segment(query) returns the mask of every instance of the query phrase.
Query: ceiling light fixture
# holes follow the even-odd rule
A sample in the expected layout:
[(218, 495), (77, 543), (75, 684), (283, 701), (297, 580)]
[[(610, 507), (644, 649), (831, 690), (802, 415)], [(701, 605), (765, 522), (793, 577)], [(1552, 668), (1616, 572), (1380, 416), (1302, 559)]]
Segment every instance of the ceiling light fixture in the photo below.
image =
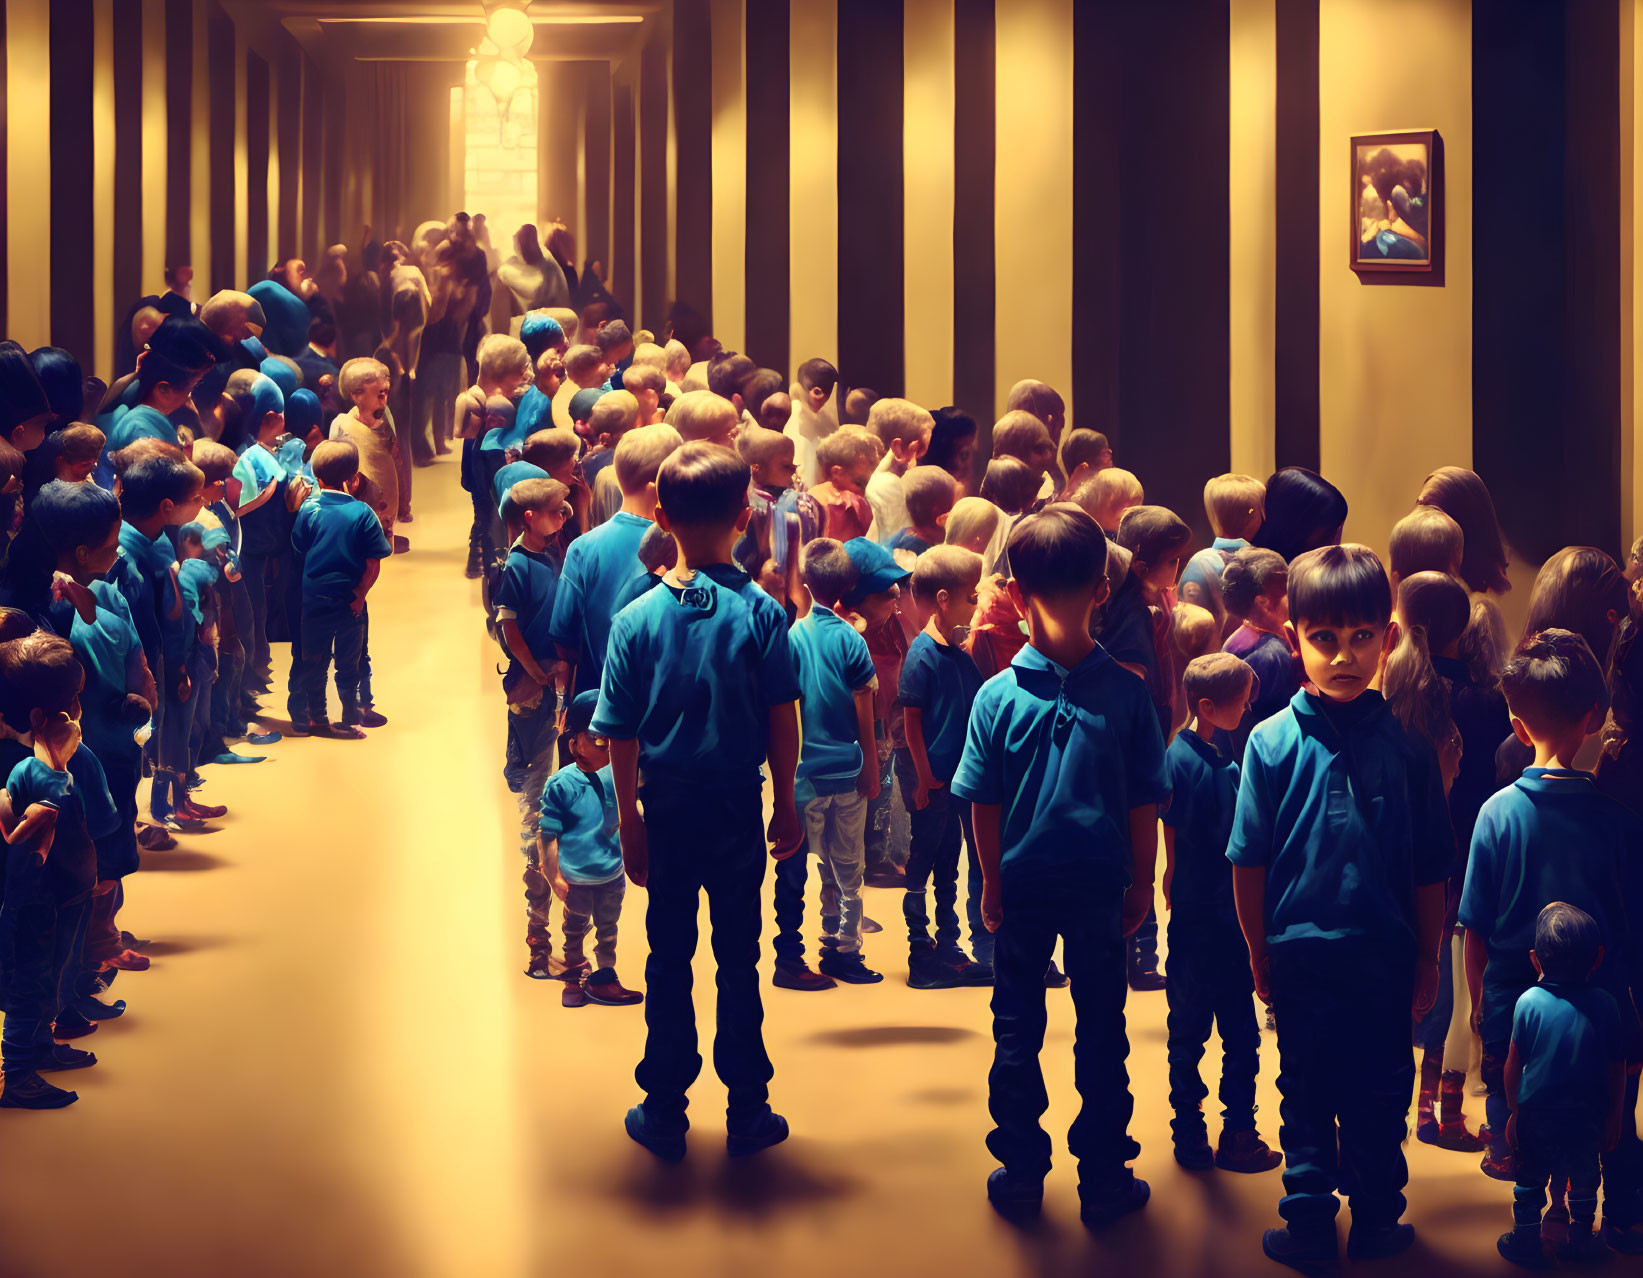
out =
[(528, 57), (534, 38), (534, 25), (520, 5), (493, 1), (486, 6), (485, 35), (471, 54), (468, 70), (474, 81), (488, 90), (496, 103), (502, 140), (506, 146), (510, 136), (509, 121), (514, 100), (522, 89), (535, 89), (537, 74)]

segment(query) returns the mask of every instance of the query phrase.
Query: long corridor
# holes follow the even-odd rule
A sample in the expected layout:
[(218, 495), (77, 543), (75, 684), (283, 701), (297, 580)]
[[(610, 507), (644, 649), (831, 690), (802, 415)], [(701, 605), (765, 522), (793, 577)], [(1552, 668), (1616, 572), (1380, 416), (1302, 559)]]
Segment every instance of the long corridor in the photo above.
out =
[[(985, 1206), (986, 1077), (991, 1047), (986, 990), (909, 991), (898, 894), (869, 890), (866, 911), (886, 925), (865, 952), (886, 983), (807, 995), (765, 987), (774, 1103), (792, 1122), (792, 1141), (756, 1159), (732, 1164), (722, 1151), (722, 1090), (709, 1072), (693, 1092), (691, 1154), (679, 1168), (661, 1168), (622, 1135), (643, 1029), (642, 1009), (560, 1008), (558, 985), (526, 979), (514, 807), (500, 776), (503, 699), (474, 584), (461, 577), (468, 507), (451, 463), (418, 472), (411, 555), (389, 562), (371, 599), (374, 684), (390, 724), (363, 742), (281, 741), (259, 768), (210, 768), (206, 799), (230, 807), (219, 828), (144, 857), (122, 920), (155, 942), (151, 972), (121, 974), (112, 990), (131, 1010), (84, 1041), (101, 1063), (66, 1080), (82, 1097), (66, 1112), (0, 1114), (0, 1275), (233, 1275), (248, 1278), (518, 1278), (523, 1275), (894, 1275), (1273, 1274), (1259, 1250), (1260, 1229), (1275, 1222), (1279, 1177), (1182, 1173), (1168, 1152), (1163, 993), (1130, 998), (1139, 1170), (1155, 1191), (1149, 1209), (1098, 1238), (1081, 1229), (1063, 1133), (1072, 1115), (1070, 997), (1051, 990), (1048, 1127), (1060, 1152), (1040, 1226), (1022, 1233), (999, 1221)], [(1403, 1272), (1498, 1272), (1492, 1238), (1509, 1220), (1510, 1188), (1482, 1178), (1474, 1158), (1411, 1144), (1411, 1218), (1422, 1237)], [(629, 890), (618, 967), (627, 984), (643, 987), (643, 891)], [(1275, 1043), (1263, 1035), (1260, 1128), (1276, 1144)], [(711, 964), (700, 960), (697, 987), (701, 1021), (711, 1024)]]

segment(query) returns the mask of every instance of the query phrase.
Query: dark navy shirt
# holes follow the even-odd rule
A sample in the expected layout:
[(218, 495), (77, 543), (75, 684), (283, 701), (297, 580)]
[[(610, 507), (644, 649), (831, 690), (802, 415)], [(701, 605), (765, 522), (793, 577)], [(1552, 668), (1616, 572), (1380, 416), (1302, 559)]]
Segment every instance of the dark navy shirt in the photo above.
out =
[(299, 509), (292, 533), (292, 546), (304, 556), (302, 590), (303, 603), (327, 607), (347, 606), (360, 582), (368, 561), (386, 558), (393, 553), (377, 516), (368, 505), (339, 490), (321, 489)]
[(898, 700), (904, 708), (921, 710), (921, 728), (932, 777), (943, 783), (950, 781), (957, 769), (966, 740), (970, 711), (984, 680), (971, 656), (957, 645), (939, 643), (923, 631), (915, 637), (903, 662), (898, 688)]
[(1161, 820), (1174, 831), (1174, 869), (1171, 894), (1171, 916), (1178, 923), (1237, 922), (1227, 852), (1237, 800), (1240, 770), (1236, 761), (1188, 729), (1177, 734), (1166, 751), (1166, 765), (1172, 796)]
[(1609, 1111), (1609, 1080), (1614, 1065), (1625, 1058), (1621, 1011), (1610, 993), (1595, 986), (1542, 981), (1519, 996), (1512, 1019), (1511, 1042), (1517, 1048), (1522, 1067), (1516, 1102), (1520, 1111), (1554, 1114), (1577, 1127), (1587, 1139), (1604, 1135)]

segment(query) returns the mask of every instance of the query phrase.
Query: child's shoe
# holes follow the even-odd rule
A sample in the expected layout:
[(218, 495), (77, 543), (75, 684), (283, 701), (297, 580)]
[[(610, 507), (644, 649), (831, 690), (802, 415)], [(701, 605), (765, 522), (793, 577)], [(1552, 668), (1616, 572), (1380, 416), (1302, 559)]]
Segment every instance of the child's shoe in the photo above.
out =
[(1046, 970), (1044, 982), (1046, 988), (1066, 988), (1070, 983), (1069, 978), (1063, 973), (1052, 959)]
[(1207, 1139), (1207, 1133), (1201, 1120), (1195, 1129), (1175, 1134), (1173, 1142), (1174, 1160), (1182, 1167), (1192, 1171), (1208, 1170), (1215, 1166), (1218, 1160)]
[(362, 728), (375, 728), (386, 726), (388, 719), (372, 707), (362, 706), (360, 710), (360, 716), (359, 723)]
[(624, 1006), (642, 1003), (644, 996), (641, 992), (628, 989), (621, 985), (614, 969), (600, 969), (585, 979), (584, 992), (588, 1001), (607, 1006)]
[(983, 986), (992, 984), (992, 969), (971, 961), (961, 950), (955, 946), (951, 948), (938, 948), (937, 954), (938, 960), (950, 967), (959, 978), (959, 983), (964, 986)]
[(1349, 1260), (1366, 1260), (1383, 1259), (1403, 1253), (1413, 1244), (1415, 1237), (1414, 1227), (1406, 1222), (1374, 1226), (1354, 1223), (1348, 1235), (1347, 1254)]
[(86, 996), (76, 1000), (74, 1010), (89, 1021), (97, 1021), (116, 1018), (122, 1015), (126, 1009), (126, 1002), (122, 999), (107, 1004), (91, 996)]
[(1633, 1256), (1643, 1254), (1643, 1232), (1611, 1223), (1605, 1218), (1600, 1234), (1606, 1246), (1619, 1254)]
[(1498, 1156), (1492, 1151), (1485, 1154), (1480, 1164), (1481, 1169), (1485, 1175), (1493, 1179), (1515, 1183), (1517, 1176), (1514, 1156), (1510, 1151)]
[(147, 971), (151, 965), (151, 961), (147, 956), (140, 954), (133, 950), (127, 949), (105, 961), (107, 966), (121, 971)]
[(1583, 1226), (1572, 1225), (1566, 1242), (1557, 1249), (1558, 1258), (1565, 1262), (1581, 1264), (1597, 1263), (1607, 1258), (1610, 1252), (1602, 1237), (1592, 1231), (1589, 1225)]
[[(212, 757), (208, 762), (223, 765), (254, 764), (266, 761), (267, 756), (242, 755), (230, 750), (225, 751)], [(293, 732), (293, 735), (306, 735), (305, 729), (300, 733)]]
[(1335, 1268), (1338, 1264), (1338, 1244), (1332, 1224), (1327, 1230), (1297, 1232), (1287, 1227), (1265, 1230), (1261, 1249), (1269, 1259), (1305, 1273), (1317, 1273)]
[(0, 1095), (0, 1108), (32, 1109), (37, 1110), (62, 1108), (78, 1100), (77, 1093), (58, 1088), (47, 1082), (32, 1070), (7, 1070), (4, 1075), (4, 1088)]
[(837, 981), (853, 984), (869, 984), (881, 982), (883, 978), (882, 974), (867, 967), (858, 952), (839, 952), (835, 950), (825, 955), (818, 963), (818, 969), (821, 974)]
[(344, 722), (330, 725), (323, 733), (316, 727), (314, 735), (323, 735), (338, 740), (364, 740), (367, 734), (358, 726)]
[(583, 1006), (589, 1001), (585, 990), (583, 973), (579, 970), (569, 970), (562, 974), (564, 986), (562, 994), (562, 1006), (569, 1008), (578, 1008)]
[(1130, 1174), (1124, 1186), (1111, 1191), (1098, 1194), (1085, 1191), (1084, 1184), (1080, 1184), (1080, 1217), (1083, 1224), (1090, 1228), (1103, 1228), (1114, 1223), (1123, 1216), (1139, 1210), (1150, 1200), (1150, 1187), (1147, 1182)]
[(1442, 1071), (1437, 1112), (1438, 1121), (1436, 1135), (1426, 1142), (1452, 1151), (1475, 1153), (1484, 1151), (1488, 1147), (1487, 1142), (1467, 1130), (1463, 1111), (1465, 1074), (1461, 1071)]
[(1442, 1074), (1442, 1061), (1439, 1055), (1428, 1052), (1423, 1057), (1419, 1077), (1416, 1137), (1421, 1143), (1436, 1144), (1438, 1136), (1438, 1123), (1436, 1113), (1437, 1098)]
[(778, 962), (775, 967), (772, 982), (776, 987), (807, 992), (826, 990), (836, 988), (836, 983), (833, 979), (812, 970), (805, 963), (789, 964)]
[(1127, 977), (1130, 990), (1138, 992), (1154, 992), (1166, 989), (1166, 978), (1156, 967), (1131, 969)]
[(563, 965), (553, 958), (550, 951), (545, 948), (539, 949), (533, 948), (525, 974), (533, 979), (541, 980), (556, 979), (562, 975)]
[(157, 824), (145, 824), (138, 830), (137, 841), (142, 850), (156, 851), (170, 850), (176, 848), (176, 842), (167, 831)]
[(744, 1118), (727, 1118), (727, 1153), (732, 1156), (748, 1156), (785, 1141), (790, 1133), (787, 1121), (766, 1106), (760, 1113)]
[(908, 984), (910, 988), (922, 990), (948, 989), (960, 987), (961, 982), (956, 971), (938, 959), (933, 948), (921, 947), (910, 953)]
[(61, 1012), (52, 1028), (52, 1038), (60, 1040), (70, 1040), (87, 1036), (95, 1032), (99, 1025), (86, 1018), (73, 1008)]
[[(294, 738), (303, 738), (312, 735), (324, 735), (324, 730), (327, 726), (324, 721), (313, 722), (307, 721), (300, 722), (293, 720), (285, 731), (285, 735)], [(320, 731), (316, 733), (316, 725)]]
[(190, 797), (179, 804), (175, 810), (179, 816), (194, 820), (211, 820), (220, 818), (226, 815), (228, 810), (226, 806), (197, 803)]
[(1214, 1159), (1215, 1165), (1221, 1169), (1240, 1173), (1253, 1174), (1269, 1171), (1279, 1166), (1283, 1160), (1281, 1153), (1270, 1148), (1254, 1129), (1231, 1131), (1222, 1129)]
[(1549, 1262), (1542, 1248), (1538, 1228), (1533, 1230), (1512, 1230), (1502, 1234), (1497, 1240), (1497, 1250), (1502, 1257), (1512, 1263), (1526, 1268), (1541, 1269), (1549, 1267)]
[(62, 1071), (86, 1068), (96, 1065), (98, 1059), (92, 1052), (71, 1047), (65, 1044), (53, 1044), (50, 1050), (43, 1052), (35, 1059), (34, 1068), (36, 1072)]
[(1006, 1167), (1000, 1166), (991, 1172), (987, 1181), (987, 1198), (996, 1211), (1007, 1219), (1021, 1219), (1036, 1216), (1042, 1210), (1043, 1190), (1043, 1179), (1014, 1174)]
[(282, 733), (276, 730), (270, 730), (262, 732), (248, 732), (245, 737), (246, 742), (252, 746), (261, 747), (277, 743), (282, 740)]
[(631, 1107), (624, 1118), (624, 1127), (629, 1137), (664, 1162), (677, 1163), (685, 1157), (688, 1122), (682, 1115), (676, 1120), (663, 1123), (647, 1115), (644, 1104)]

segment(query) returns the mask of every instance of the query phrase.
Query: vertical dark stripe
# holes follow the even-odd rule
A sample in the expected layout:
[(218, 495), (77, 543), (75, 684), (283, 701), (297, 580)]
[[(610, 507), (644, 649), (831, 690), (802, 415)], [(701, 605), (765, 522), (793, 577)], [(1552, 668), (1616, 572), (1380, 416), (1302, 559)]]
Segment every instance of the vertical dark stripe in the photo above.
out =
[(1319, 123), (1318, 0), (1276, 0), (1276, 191), (1272, 207), (1278, 251), (1275, 264), (1275, 450), (1277, 466), (1299, 465), (1318, 469), (1320, 454), (1319, 360)]
[(676, 296), (712, 320), (712, 293), (712, 33), (710, 23), (710, 0), (675, 0), (673, 23), (673, 84), (676, 143)]
[(635, 176), (636, 124), (633, 85), (619, 82), (614, 85), (613, 106), (613, 136), (614, 194), (609, 278), (614, 281), (613, 294), (629, 317), (633, 317), (636, 300), (634, 289)]
[(314, 254), (308, 259), (310, 270), (315, 270), (326, 247), (346, 238), (341, 222), (341, 200), (344, 181), (344, 159), (347, 85), (339, 79), (333, 79), (327, 87), (325, 102), (322, 181), (322, 229), (316, 238)]
[(994, 0), (955, 0), (954, 239), (954, 405), (990, 426), (994, 407), (996, 355), (994, 318), (996, 306), (995, 261), (996, 54)]
[(7, 173), (8, 166), (7, 75), (5, 50), (7, 34), (6, 5), (0, 3), (0, 336), (9, 331), (9, 251), (7, 210), (9, 201)]
[(278, 155), (279, 173), (278, 222), (273, 242), (262, 257), (250, 257), (249, 269), (254, 280), (277, 254), (295, 251), (297, 238), (302, 109), (302, 61), (297, 55), (288, 53), (279, 63), (278, 120)]
[(904, 215), (904, 77), (902, 0), (839, 0), (837, 76), (839, 231), (838, 271), (839, 361), (841, 380), (848, 385), (870, 387), (883, 395), (901, 396), (905, 386)]
[(52, 212), (50, 250), (50, 343), (73, 353), (90, 371), (94, 348), (93, 221), (95, 210), (89, 186), (94, 141), (92, 103), (94, 10), (91, 0), (53, 0), (49, 15), (50, 204)]
[(165, 0), (167, 147), (165, 159), (165, 180), (167, 196), (165, 263), (168, 268), (190, 262), (192, 254), (191, 225), (192, 98), (194, 65), (192, 0)]
[(302, 189), (301, 194), (301, 232), (296, 242), (280, 244), (277, 251), (283, 256), (301, 255), (312, 261), (318, 258), (322, 148), (322, 123), (325, 104), (323, 86), (318, 67), (305, 56), (302, 61), (302, 137), (301, 160)]
[[(256, 53), (248, 50), (246, 62), (247, 177), (246, 184), (247, 212), (247, 259), (252, 269), (269, 259), (268, 173), (270, 146), (270, 92), (268, 63)], [(244, 281), (236, 281), (236, 285), (243, 286)]]
[(207, 6), (207, 42), (209, 98), (212, 105), (208, 120), (208, 217), (211, 288), (214, 292), (231, 282), (238, 284), (235, 260), (235, 107), (240, 89), (233, 23), (219, 5), (214, 3)]
[(1116, 42), (1122, 15), (1115, 10), (1122, 0), (1074, 7), (1073, 165), (1072, 169), (1074, 234), (1071, 252), (1073, 310), (1071, 329), (1074, 425), (1106, 433), (1116, 449), (1122, 446), (1120, 403), (1120, 136), (1123, 130), (1121, 96), (1125, 52)]
[(640, 176), (640, 242), (643, 265), (642, 277), (643, 295), (638, 301), (637, 317), (644, 326), (658, 331), (663, 323), (668, 291), (668, 225), (667, 156), (669, 103), (667, 91), (668, 43), (665, 31), (651, 32), (642, 54), (639, 108)]
[(611, 258), (611, 215), (612, 81), (609, 63), (581, 63), (586, 89), (584, 125), (584, 179), (586, 228), (577, 228), (584, 260), (576, 264), (580, 272), (588, 261), (603, 261), (608, 274)]
[(745, 17), (746, 113), (746, 260), (745, 265), (746, 353), (762, 366), (790, 372), (790, 190), (789, 7), (785, 0), (748, 0)]
[[(142, 187), (142, 68), (143, 42), (141, 3), (112, 5), (115, 144), (114, 151), (113, 266), (114, 313), (116, 326), (123, 325), (126, 311), (143, 292)], [(115, 349), (121, 348), (117, 330)], [(130, 370), (116, 369), (117, 374)]]

